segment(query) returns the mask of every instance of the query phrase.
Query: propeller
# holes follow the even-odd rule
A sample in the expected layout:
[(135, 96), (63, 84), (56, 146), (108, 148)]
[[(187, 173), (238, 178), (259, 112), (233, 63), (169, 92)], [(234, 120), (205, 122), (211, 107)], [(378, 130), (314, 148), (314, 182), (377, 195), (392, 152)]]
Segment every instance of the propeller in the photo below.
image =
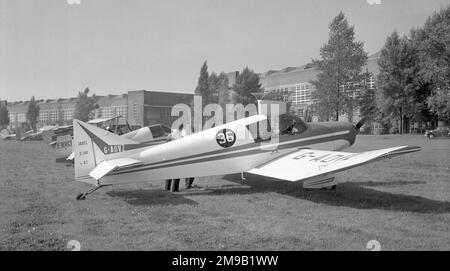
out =
[(359, 130), (364, 124), (367, 120), (366, 118), (363, 118), (355, 125), (354, 126), (357, 132), (359, 132)]

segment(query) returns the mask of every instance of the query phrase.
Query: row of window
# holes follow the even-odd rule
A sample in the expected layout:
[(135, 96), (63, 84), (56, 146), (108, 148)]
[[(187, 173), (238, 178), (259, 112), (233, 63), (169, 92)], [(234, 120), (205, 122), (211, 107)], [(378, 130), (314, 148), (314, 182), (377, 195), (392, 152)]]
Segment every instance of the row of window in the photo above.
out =
[[(39, 112), (38, 121), (43, 123), (52, 122), (56, 122), (61, 119), (64, 121), (68, 121), (73, 119), (74, 109), (66, 109), (62, 110), (43, 110)], [(126, 118), (127, 116), (127, 106), (121, 106), (119, 107), (108, 107), (100, 108), (101, 117), (112, 117), (120, 115)], [(9, 112), (9, 118), (11, 123), (16, 122), (16, 118), (18, 123), (23, 123), (27, 122), (26, 113), (21, 113)]]
[[(293, 104), (307, 104), (312, 102), (311, 91), (310, 84), (295, 84), (297, 85), (281, 86), (270, 88), (265, 89), (266, 92), (291, 93), (292, 99)], [(349, 83), (341, 86), (341, 91), (354, 98), (358, 98), (360, 94), (361, 83), (358, 82), (354, 83)], [(371, 74), (366, 82), (371, 90), (376, 88), (376, 75)]]
[(294, 105), (297, 104), (304, 104), (312, 102), (311, 97), (311, 95), (310, 84), (298, 84), (296, 85), (286, 86), (282, 86), (275, 88), (270, 88), (266, 89), (266, 93), (267, 92), (290, 93), (292, 98), (292, 102)]
[(101, 116), (103, 118), (110, 118), (116, 116), (123, 116), (124, 118), (128, 118), (127, 117), (128, 110), (126, 106), (116, 106), (114, 107), (103, 107), (99, 108), (96, 114), (97, 116)]
[(26, 114), (24, 113), (19, 113), (9, 112), (9, 119), (11, 123), (15, 122), (17, 117), (17, 122), (22, 123), (26, 122)]

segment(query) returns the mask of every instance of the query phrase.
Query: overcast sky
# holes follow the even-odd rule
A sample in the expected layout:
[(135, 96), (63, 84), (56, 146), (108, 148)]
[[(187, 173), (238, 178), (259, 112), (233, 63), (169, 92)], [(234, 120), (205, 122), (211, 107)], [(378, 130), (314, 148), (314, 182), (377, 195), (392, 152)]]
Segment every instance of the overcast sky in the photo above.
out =
[(366, 50), (371, 54), (377, 52), (383, 45), (387, 35), (395, 29), (405, 35), (411, 27), (423, 25), (427, 17), (440, 8), (449, 4), (449, 0), (286, 0), (268, 1), (226, 0), (82, 0), (80, 5), (68, 5), (72, 0), (0, 0), (0, 99), (6, 99), (10, 101), (25, 100), (34, 95), (38, 99), (73, 97), (87, 86), (97, 95), (118, 94), (140, 89), (191, 92), (195, 89), (200, 68), (204, 60), (208, 61), (209, 71), (235, 71), (247, 66), (257, 72), (264, 72), (270, 69), (281, 69), (288, 66), (300, 66), (318, 57), (320, 46), (327, 41), (329, 23), (342, 9), (351, 24), (355, 26), (357, 40), (364, 41)]

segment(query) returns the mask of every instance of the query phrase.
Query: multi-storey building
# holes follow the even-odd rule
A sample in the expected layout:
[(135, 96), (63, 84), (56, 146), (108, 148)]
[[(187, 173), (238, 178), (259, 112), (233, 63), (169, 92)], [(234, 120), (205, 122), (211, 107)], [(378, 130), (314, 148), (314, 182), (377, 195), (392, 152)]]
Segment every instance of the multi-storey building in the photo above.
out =
[[(193, 95), (188, 93), (154, 91), (138, 90), (140, 91), (130, 91), (125, 94), (117, 95), (97, 96), (98, 109), (94, 113), (95, 117), (106, 117), (122, 116), (132, 125), (137, 125), (144, 126), (159, 123), (170, 125), (174, 118), (171, 115), (171, 109), (173, 105), (180, 103), (190, 104)], [(37, 126), (40, 127), (48, 125), (63, 125), (72, 123), (77, 98), (37, 100), (40, 109)], [(10, 124), (10, 128), (23, 127), (27, 126), (26, 112), (30, 101), (18, 101), (16, 102), (5, 102), (9, 112)]]
[[(299, 117), (308, 118), (313, 121), (317, 121), (318, 118), (315, 115), (313, 104), (312, 93), (315, 89), (311, 81), (315, 80), (319, 72), (311, 63), (300, 67), (288, 67), (279, 71), (273, 70), (260, 74), (260, 81), (265, 92), (277, 92), (290, 96), (292, 102), (291, 111), (295, 112)], [(369, 74), (368, 83), (370, 88), (376, 88), (375, 81), (376, 76), (378, 73), (378, 67), (377, 62), (379, 57), (379, 53), (369, 56), (367, 64), (363, 69), (363, 72), (367, 72)], [(347, 84), (342, 86), (341, 87), (341, 91), (356, 98), (358, 97), (360, 88), (359, 84), (351, 84), (351, 87)], [(353, 119), (356, 120), (359, 118), (359, 111), (356, 107), (353, 113)], [(340, 120), (344, 121), (348, 120), (346, 114), (342, 113)]]

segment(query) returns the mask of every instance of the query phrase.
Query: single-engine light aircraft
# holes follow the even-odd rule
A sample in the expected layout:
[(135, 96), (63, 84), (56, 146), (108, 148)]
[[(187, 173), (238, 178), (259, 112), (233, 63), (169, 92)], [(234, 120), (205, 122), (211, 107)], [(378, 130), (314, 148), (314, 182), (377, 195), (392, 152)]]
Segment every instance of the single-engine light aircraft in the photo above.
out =
[(155, 181), (188, 177), (195, 177), (241, 173), (249, 173), (292, 182), (302, 181), (305, 189), (335, 189), (336, 182), (333, 174), (351, 168), (398, 155), (419, 151), (421, 147), (401, 146), (358, 153), (340, 152), (353, 144), (363, 121), (355, 124), (339, 122), (315, 123), (305, 123), (299, 117), (280, 118), (278, 129), (268, 132), (269, 136), (262, 137), (259, 131), (255, 132), (249, 126), (256, 125), (271, 125), (266, 115), (254, 115), (198, 132), (177, 140), (150, 146), (117, 135), (78, 120), (73, 121), (74, 132), (75, 180), (95, 185), (92, 189), (77, 196), (77, 199), (84, 199), (88, 195), (103, 186), (119, 184)]
[[(148, 145), (158, 144), (162, 142), (165, 142), (166, 138), (171, 132), (170, 128), (161, 124), (156, 124), (144, 127), (136, 126), (132, 126), (125, 120), (126, 124), (119, 124), (119, 119), (123, 118), (123, 116), (119, 115), (114, 117), (104, 118), (99, 118), (87, 121), (89, 122), (86, 123), (108, 130), (113, 133), (132, 140), (139, 143), (144, 143)], [(72, 145), (73, 125), (70, 126), (58, 127), (52, 130), (52, 134), (48, 135), (53, 141), (49, 144), (54, 150), (56, 157), (56, 161), (66, 162), (74, 160), (74, 154), (72, 150)]]

